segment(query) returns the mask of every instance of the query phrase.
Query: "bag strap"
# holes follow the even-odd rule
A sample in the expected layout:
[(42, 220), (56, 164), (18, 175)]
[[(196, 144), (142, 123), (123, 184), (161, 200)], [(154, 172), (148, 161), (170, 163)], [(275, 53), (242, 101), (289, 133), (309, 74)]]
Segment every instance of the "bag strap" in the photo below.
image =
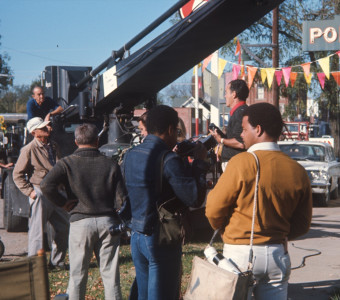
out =
[[(255, 184), (254, 200), (252, 218), (251, 232), (250, 241), (250, 250), (248, 264), (248, 270), (252, 270), (253, 252), (253, 244), (254, 232), (256, 213), (258, 194), (258, 188), (260, 172), (260, 167), (259, 160), (257, 156), (254, 152), (248, 152), (253, 155), (255, 159), (257, 168)], [(219, 229), (215, 230), (211, 239), (209, 243), (210, 246), (212, 246), (213, 242), (220, 231), (220, 227)]]
[(260, 170), (259, 160), (257, 156), (254, 152), (248, 152), (253, 155), (255, 159), (257, 168), (256, 179), (255, 183), (254, 202), (253, 207), (252, 224), (251, 228), (250, 245), (250, 249), (248, 265), (248, 270), (252, 269), (253, 255), (253, 244), (254, 232), (256, 213), (257, 204), (258, 194), (258, 186), (259, 182)]
[[(156, 166), (158, 169), (158, 175), (156, 179), (156, 194), (159, 198), (160, 197), (162, 192), (163, 186), (163, 176), (164, 160), (167, 153), (172, 152), (169, 150), (163, 150), (159, 155)], [(164, 204), (163, 202), (162, 206)], [(157, 205), (159, 205), (158, 203)]]

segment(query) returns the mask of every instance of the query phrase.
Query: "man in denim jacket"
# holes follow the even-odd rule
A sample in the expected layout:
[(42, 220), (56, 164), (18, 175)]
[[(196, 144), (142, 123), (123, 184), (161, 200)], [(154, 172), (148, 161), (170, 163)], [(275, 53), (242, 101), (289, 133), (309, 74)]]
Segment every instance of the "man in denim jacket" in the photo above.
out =
[[(194, 161), (192, 166), (184, 164), (182, 158), (172, 151), (177, 141), (177, 134), (178, 116), (176, 110), (164, 105), (159, 105), (149, 111), (146, 123), (148, 134), (142, 143), (127, 152), (124, 159), (123, 170), (130, 201), (132, 218), (131, 223), (132, 227), (131, 246), (132, 257), (135, 265), (138, 290), (138, 299), (178, 299), (179, 295), (180, 271), (182, 249), (180, 242), (173, 246), (162, 246), (158, 244), (157, 236), (158, 216), (156, 203), (160, 204), (175, 195), (185, 206), (198, 207), (203, 203), (206, 191), (206, 178), (207, 164), (203, 161), (206, 157), (207, 152), (202, 144), (197, 144), (194, 153)], [(161, 193), (157, 192), (157, 184), (160, 174), (160, 156), (166, 151), (163, 168), (162, 189)]]

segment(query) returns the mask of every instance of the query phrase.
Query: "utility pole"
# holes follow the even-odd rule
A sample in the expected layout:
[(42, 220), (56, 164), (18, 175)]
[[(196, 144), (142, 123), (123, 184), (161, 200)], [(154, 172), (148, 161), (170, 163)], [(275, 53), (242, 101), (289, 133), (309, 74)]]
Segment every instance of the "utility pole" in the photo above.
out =
[[(273, 46), (272, 51), (272, 64), (273, 68), (278, 68), (279, 60), (279, 50), (278, 29), (278, 7), (277, 7), (273, 9), (272, 22), (272, 42)], [(273, 105), (279, 109), (279, 87), (277, 83), (276, 78), (274, 78), (272, 86), (272, 88), (273, 94), (272, 92), (273, 97), (272, 102), (273, 100)]]
[(195, 135), (198, 136), (199, 134), (199, 97), (198, 80), (198, 65), (195, 65), (194, 69), (195, 71)]

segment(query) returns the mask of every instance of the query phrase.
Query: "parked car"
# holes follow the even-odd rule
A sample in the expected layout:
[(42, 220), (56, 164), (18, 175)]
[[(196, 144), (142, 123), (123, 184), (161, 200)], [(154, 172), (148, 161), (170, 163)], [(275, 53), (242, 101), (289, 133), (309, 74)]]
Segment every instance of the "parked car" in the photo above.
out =
[(283, 141), (278, 143), (281, 150), (302, 165), (307, 171), (311, 183), (313, 196), (313, 204), (316, 206), (327, 206), (330, 199), (337, 199), (340, 185), (340, 164), (339, 159), (335, 157), (333, 146), (327, 143), (306, 141)]

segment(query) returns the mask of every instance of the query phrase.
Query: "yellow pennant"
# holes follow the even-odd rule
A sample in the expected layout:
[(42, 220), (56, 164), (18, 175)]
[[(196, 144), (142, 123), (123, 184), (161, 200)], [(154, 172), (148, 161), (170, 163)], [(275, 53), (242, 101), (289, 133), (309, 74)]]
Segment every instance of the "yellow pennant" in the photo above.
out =
[(327, 56), (327, 57), (317, 60), (321, 67), (327, 78), (328, 80), (330, 76), (330, 71), (329, 56)]
[(308, 85), (309, 86), (310, 86), (312, 77), (313, 77), (313, 74), (311, 73), (309, 73), (308, 77), (305, 72), (304, 75), (306, 81)]
[(225, 66), (227, 62), (226, 60), (219, 58), (219, 63), (218, 74), (218, 78), (220, 78), (223, 73)]
[(268, 87), (271, 88), (271, 87), (273, 80), (275, 72), (275, 68), (268, 68), (264, 69), (266, 70), (267, 81), (268, 83)]
[(266, 69), (261, 68), (260, 71), (262, 83), (264, 84), (266, 79), (267, 75)]

